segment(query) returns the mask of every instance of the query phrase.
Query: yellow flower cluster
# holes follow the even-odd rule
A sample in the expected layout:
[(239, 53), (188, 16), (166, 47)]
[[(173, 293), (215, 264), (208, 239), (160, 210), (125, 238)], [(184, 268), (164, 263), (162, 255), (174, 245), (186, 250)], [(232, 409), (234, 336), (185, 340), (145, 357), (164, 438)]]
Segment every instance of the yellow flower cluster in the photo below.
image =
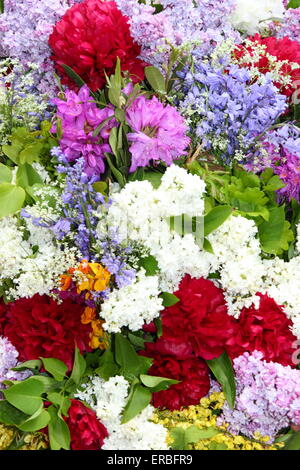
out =
[(199, 405), (191, 406), (177, 411), (161, 410), (156, 410), (153, 419), (154, 423), (160, 423), (169, 430), (168, 443), (171, 446), (172, 440), (170, 433), (173, 429), (180, 426), (185, 429), (193, 425), (198, 427), (204, 430), (208, 428), (216, 428), (221, 432), (208, 439), (202, 439), (194, 444), (189, 444), (188, 448), (195, 450), (279, 450), (284, 444), (277, 444), (269, 445), (265, 444), (270, 440), (268, 436), (255, 435), (255, 440), (251, 440), (245, 437), (233, 435), (227, 431), (228, 425), (220, 426), (217, 425), (217, 417), (225, 402), (225, 398), (223, 393), (217, 393), (213, 393), (207, 398), (202, 398)]
[(40, 450), (48, 448), (48, 438), (46, 434), (37, 432), (33, 433), (26, 433), (25, 435), (21, 435), (19, 431), (15, 428), (11, 426), (0, 424), (0, 450), (5, 450), (9, 448), (14, 441), (16, 445), (19, 443), (17, 447), (18, 450)]

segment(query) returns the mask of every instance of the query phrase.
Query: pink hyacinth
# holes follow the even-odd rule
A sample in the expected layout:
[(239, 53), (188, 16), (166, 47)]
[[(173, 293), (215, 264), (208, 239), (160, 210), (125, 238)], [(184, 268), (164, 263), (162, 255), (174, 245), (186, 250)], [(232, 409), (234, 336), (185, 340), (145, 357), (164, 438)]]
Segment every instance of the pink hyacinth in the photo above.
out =
[(126, 119), (132, 130), (126, 137), (131, 144), (129, 149), (132, 157), (130, 172), (134, 172), (139, 167), (144, 167), (149, 165), (150, 161), (157, 162), (164, 162), (169, 166), (177, 159), (186, 154), (186, 149), (191, 140), (186, 135), (188, 128), (183, 118), (175, 108), (169, 105), (164, 106), (154, 95), (151, 100), (140, 95), (127, 110)]
[[(99, 174), (104, 172), (105, 168), (105, 152), (111, 151), (108, 141), (111, 128), (115, 126), (116, 122), (113, 116), (115, 111), (108, 107), (103, 109), (99, 109), (90, 94), (88, 87), (84, 85), (77, 94), (74, 91), (66, 90), (66, 100), (54, 99), (51, 102), (57, 106), (57, 116), (61, 119), (62, 125), (62, 137), (60, 141), (60, 146), (66, 157), (69, 161), (73, 161), (83, 156), (86, 163), (84, 169), (85, 173), (90, 176)], [(104, 123), (99, 133), (95, 137), (92, 132), (102, 123)]]

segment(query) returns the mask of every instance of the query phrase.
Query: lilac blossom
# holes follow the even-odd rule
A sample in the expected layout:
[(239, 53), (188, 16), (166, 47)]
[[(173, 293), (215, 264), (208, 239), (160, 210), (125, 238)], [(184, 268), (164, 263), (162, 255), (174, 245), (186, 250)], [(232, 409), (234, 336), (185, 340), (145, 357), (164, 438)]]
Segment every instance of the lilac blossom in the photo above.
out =
[(127, 138), (131, 145), (129, 149), (132, 157), (130, 172), (134, 172), (139, 167), (147, 167), (152, 160), (154, 163), (162, 161), (169, 166), (177, 159), (186, 154), (186, 149), (191, 140), (185, 135), (188, 129), (182, 117), (175, 107), (168, 105), (164, 106), (154, 95), (151, 100), (140, 95), (127, 110), (126, 115), (126, 119), (131, 128), (132, 132), (127, 134)]
[(249, 70), (230, 65), (227, 67), (225, 58), (225, 63), (217, 67), (207, 63), (196, 63), (192, 69), (186, 69), (178, 74), (182, 81), (181, 90), (181, 100), (179, 104), (180, 111), (188, 120), (193, 139), (197, 145), (201, 144), (203, 149), (212, 151), (221, 162), (228, 164), (233, 160), (240, 162), (244, 159), (260, 134), (266, 131), (276, 123), (277, 119), (286, 109), (286, 97), (281, 95), (273, 84), (270, 77), (266, 75), (263, 83), (252, 83)]
[(274, 173), (277, 174), (286, 186), (277, 191), (279, 202), (286, 200), (289, 201), (293, 198), (300, 202), (300, 129), (291, 122), (270, 131), (262, 136), (260, 143), (261, 148), (258, 149), (245, 166), (250, 171), (259, 172), (269, 167), (273, 169)]
[[(68, 161), (74, 161), (83, 156), (85, 163), (83, 169), (87, 175), (98, 175), (104, 172), (105, 168), (105, 152), (110, 152), (111, 148), (108, 142), (110, 129), (117, 124), (113, 116), (115, 111), (109, 107), (99, 109), (90, 94), (88, 87), (83, 85), (77, 95), (74, 91), (67, 90), (65, 94), (66, 100), (56, 98), (52, 100), (52, 104), (57, 105), (57, 117), (61, 119), (62, 129), (62, 136), (60, 142), (60, 146)], [(104, 124), (97, 135), (93, 136), (94, 130), (102, 123)]]
[(271, 24), (272, 34), (278, 38), (282, 38), (287, 37), (294, 41), (300, 42), (300, 8), (291, 8), (285, 11), (282, 21)]
[(175, 47), (191, 47), (198, 57), (210, 52), (219, 43), (228, 38), (240, 42), (240, 36), (238, 32), (234, 31), (229, 23), (228, 19), (235, 6), (235, 0), (227, 0), (216, 2), (209, 0), (171, 0), (162, 0), (156, 3), (159, 7), (157, 12), (148, 1), (141, 5), (137, 0), (115, 0), (118, 6), (124, 14), (128, 16), (132, 35), (135, 41), (142, 46), (141, 58), (157, 66), (166, 63), (171, 44)]
[(6, 388), (2, 382), (5, 380), (23, 380), (32, 374), (28, 371), (23, 371), (21, 372), (10, 370), (18, 365), (18, 358), (19, 354), (15, 347), (11, 344), (9, 340), (5, 337), (0, 336), (0, 389)]
[(235, 434), (241, 433), (248, 437), (253, 438), (255, 433), (258, 432), (263, 436), (268, 436), (270, 439), (270, 443), (274, 441), (277, 433), (291, 424), (300, 426), (300, 371), (277, 363), (270, 362), (268, 363), (262, 359), (264, 354), (255, 350), (252, 354), (246, 353), (234, 360), (234, 368), (236, 376), (237, 390), (237, 396), (234, 409), (230, 408), (227, 402), (224, 404), (222, 416), (218, 420), (219, 424), (228, 423), (229, 425), (228, 430)]

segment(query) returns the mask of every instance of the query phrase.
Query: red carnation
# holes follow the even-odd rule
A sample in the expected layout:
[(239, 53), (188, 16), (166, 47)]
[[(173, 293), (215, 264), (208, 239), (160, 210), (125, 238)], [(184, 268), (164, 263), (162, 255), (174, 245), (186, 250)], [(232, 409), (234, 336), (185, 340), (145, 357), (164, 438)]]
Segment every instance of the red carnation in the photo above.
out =
[[(259, 61), (253, 65), (263, 74), (265, 74), (273, 69), (274, 65), (269, 60), (266, 54), (275, 57), (280, 61), (287, 61), (287, 63), (283, 63), (279, 72), (283, 77), (290, 76), (292, 83), (288, 85), (284, 86), (280, 83), (274, 83), (280, 90), (284, 94), (289, 97), (299, 88), (300, 72), (300, 45), (297, 41), (293, 41), (287, 37), (280, 39), (273, 37), (268, 37), (264, 38), (257, 34), (254, 36), (247, 39), (253, 42), (253, 46), (246, 47), (243, 45), (238, 46), (234, 53), (235, 57), (239, 59), (240, 66), (249, 67), (250, 64), (243, 62), (243, 57), (247, 50), (251, 54), (255, 49), (255, 44), (263, 45), (266, 47), (265, 52), (261, 54)], [(298, 64), (299, 66), (294, 69), (292, 67), (292, 63)]]
[(274, 300), (266, 295), (258, 294), (260, 297), (260, 304), (257, 310), (253, 305), (249, 308), (243, 308), (238, 321), (238, 330), (231, 347), (228, 348), (229, 355), (233, 358), (237, 357), (246, 352), (251, 352), (255, 350), (263, 352), (265, 360), (279, 363), (285, 366), (289, 365), (296, 367), (293, 363), (292, 356), (295, 350), (293, 344), (297, 339), (290, 330), (292, 323), (287, 317), (281, 306), (278, 306)]
[(202, 278), (196, 279), (186, 275), (181, 282), (179, 289), (175, 294), (181, 301), (171, 307), (165, 309), (162, 313), (163, 337), (167, 340), (176, 338), (185, 343), (190, 345), (195, 355), (207, 360), (215, 358), (221, 355), (226, 350), (226, 345), (230, 343), (236, 327), (234, 320), (227, 312), (227, 307), (222, 290), (215, 286), (212, 281)]
[(115, 1), (85, 0), (81, 3), (76, 4), (68, 10), (59, 22), (55, 25), (54, 30), (49, 39), (49, 44), (53, 52), (51, 57), (55, 64), (57, 72), (62, 78), (62, 83), (76, 89), (74, 82), (70, 79), (62, 67), (63, 64), (70, 66), (84, 81), (93, 91), (103, 88), (106, 82), (105, 73), (109, 76), (114, 73), (118, 57), (121, 64), (121, 70), (129, 72), (134, 82), (144, 79), (144, 68), (146, 64), (137, 58), (141, 51), (140, 46), (134, 42), (131, 36), (128, 20), (118, 9)]
[(102, 448), (104, 439), (108, 436), (107, 428), (97, 419), (95, 412), (88, 408), (79, 401), (75, 399), (71, 400), (71, 405), (68, 412), (68, 417), (66, 421), (70, 430), (71, 438), (71, 450), (99, 450)]
[(155, 407), (166, 408), (170, 410), (179, 409), (183, 406), (197, 405), (202, 397), (208, 393), (210, 386), (210, 382), (207, 364), (203, 360), (195, 358), (191, 359), (180, 360), (170, 357), (161, 357), (158, 355), (148, 373), (151, 375), (171, 378), (180, 381), (180, 383), (173, 385), (167, 390), (154, 393), (152, 402)]
[(56, 303), (53, 299), (47, 296), (36, 295), (29, 299), (23, 298), (7, 305), (0, 310), (0, 326), (2, 322), (2, 334), (8, 338), (18, 351), (20, 361), (35, 359), (39, 357), (53, 357), (65, 362), (70, 371), (73, 363), (73, 359), (76, 343), (81, 352), (90, 351), (89, 340), (90, 326), (81, 324), (81, 317), (84, 308), (81, 304), (76, 303), (69, 299), (64, 300), (61, 304)]

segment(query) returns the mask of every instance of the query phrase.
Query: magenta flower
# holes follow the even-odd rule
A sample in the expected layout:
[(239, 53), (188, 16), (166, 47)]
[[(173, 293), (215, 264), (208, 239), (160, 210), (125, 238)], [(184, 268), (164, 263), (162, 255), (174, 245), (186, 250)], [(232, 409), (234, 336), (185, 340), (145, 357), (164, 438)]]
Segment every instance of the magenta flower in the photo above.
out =
[(147, 99), (143, 96), (139, 96), (127, 110), (126, 116), (128, 124), (131, 126), (132, 132), (127, 135), (127, 139), (131, 144), (129, 149), (132, 157), (130, 172), (134, 172), (137, 167), (145, 167), (149, 165), (150, 161), (157, 162), (165, 162), (169, 167), (173, 161), (186, 154), (186, 149), (191, 140), (186, 135), (188, 128), (183, 118), (175, 108), (169, 105), (164, 106), (157, 98)]
[[(66, 101), (59, 99), (53, 99), (51, 102), (57, 106), (57, 116), (62, 120), (62, 137), (60, 141), (60, 146), (68, 161), (73, 161), (83, 156), (86, 163), (84, 169), (85, 173), (90, 176), (97, 174), (103, 173), (105, 169), (105, 152), (111, 151), (108, 141), (111, 128), (115, 126), (116, 122), (113, 116), (115, 111), (108, 107), (103, 109), (99, 109), (90, 94), (88, 87), (84, 85), (77, 94), (73, 91), (66, 91)], [(93, 132), (101, 123), (105, 123), (97, 136), (93, 136)]]

